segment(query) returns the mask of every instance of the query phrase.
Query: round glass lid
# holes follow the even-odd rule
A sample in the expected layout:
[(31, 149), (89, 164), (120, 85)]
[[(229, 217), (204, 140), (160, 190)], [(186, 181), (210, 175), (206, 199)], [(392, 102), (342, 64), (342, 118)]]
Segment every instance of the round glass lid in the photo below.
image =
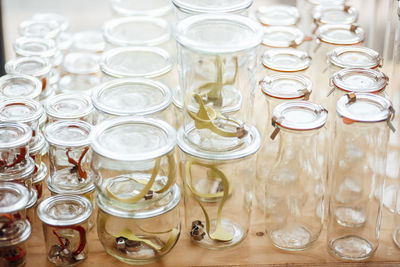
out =
[(9, 149), (17, 147), (26, 146), (27, 146), (30, 141), (32, 137), (32, 131), (27, 125), (20, 123), (10, 123), (6, 122), (8, 123), (0, 123), (0, 148), (5, 149)]
[(209, 0), (172, 0), (173, 4), (178, 8), (185, 12), (190, 13), (238, 13), (245, 9), (249, 8), (252, 4), (254, 0), (221, 0), (217, 1)]
[(62, 119), (79, 119), (84, 117), (90, 114), (94, 110), (90, 97), (82, 94), (60, 94), (52, 97), (47, 100), (44, 107), (47, 114), (53, 118)]
[(166, 51), (156, 47), (118, 47), (110, 50), (103, 54), (102, 60), (100, 64), (100, 67), (103, 72), (113, 77), (120, 78), (136, 77), (151, 78), (157, 77), (168, 73), (173, 67), (173, 61), (171, 56)]
[(314, 20), (318, 23), (325, 24), (352, 24), (356, 22), (358, 18), (358, 11), (353, 7), (348, 6), (344, 5), (320, 5), (315, 7), (313, 12), (313, 16)]
[(55, 41), (51, 39), (42, 38), (28, 37), (18, 37), (13, 44), (14, 49), (17, 55), (22, 56), (34, 56), (43, 57), (47, 58), (55, 56), (57, 52), (57, 49)]
[(263, 28), (264, 32), (264, 35), (262, 43), (264, 45), (272, 47), (283, 48), (293, 47), (294, 48), (302, 44), (304, 40), (304, 34), (299, 28), (287, 26), (268, 26)]
[(88, 53), (72, 52), (74, 53), (70, 53), (65, 56), (63, 66), (65, 71), (66, 71), (73, 74), (90, 74), (99, 72), (100, 68), (99, 67), (100, 57), (98, 54), (92, 53)]
[(203, 15), (191, 16), (186, 18), (178, 23), (175, 33), (177, 42), (184, 47), (200, 52), (212, 54), (218, 54), (238, 52), (256, 47), (261, 43), (263, 34), (261, 26), (257, 22), (243, 16), (230, 14), (201, 14)]
[(30, 194), (27, 188), (21, 185), (16, 183), (4, 182), (0, 182), (0, 214), (8, 214), (16, 212), (24, 209), (28, 203), (30, 198)]
[(384, 90), (388, 83), (388, 77), (383, 73), (379, 71), (371, 69), (353, 68), (343, 69), (335, 73), (332, 77), (332, 81), (334, 86), (343, 91), (349, 92), (370, 93), (380, 92), (380, 91)]
[(32, 99), (38, 98), (41, 93), (42, 89), (42, 84), (40, 80), (32, 76), (21, 74), (8, 74), (0, 77), (0, 96), (7, 97), (24, 97)]
[(104, 24), (103, 31), (106, 41), (117, 46), (156, 46), (170, 40), (171, 36), (171, 28), (167, 21), (159, 18), (149, 17), (131, 17), (127, 18), (119, 18), (108, 21)]
[(267, 76), (260, 82), (260, 86), (264, 94), (271, 97), (281, 99), (293, 99), (304, 98), (311, 93), (312, 83), (310, 79), (302, 75), (286, 74), (274, 74), (270, 76)]
[(378, 52), (372, 49), (366, 47), (352, 46), (346, 47), (339, 47), (329, 52), (327, 56), (330, 63), (342, 68), (368, 68), (372, 69), (380, 66), (382, 59)]
[(320, 105), (312, 103), (308, 101), (294, 101), (290, 102), (285, 102), (280, 104), (274, 108), (272, 116), (274, 122), (280, 127), (285, 128), (291, 130), (296, 130), (300, 131), (311, 130), (320, 128), (324, 126), (327, 120), (328, 114), (327, 110)]
[(46, 38), (56, 38), (59, 34), (61, 32), (61, 28), (59, 23), (55, 21), (49, 20), (46, 21), (42, 20), (28, 20), (21, 22), (19, 25), (19, 32), (21, 36), (29, 37)]
[(172, 126), (162, 120), (150, 118), (136, 117), (120, 117), (108, 120), (96, 125), (94, 131), (94, 137), (91, 145), (94, 151), (104, 157), (117, 160), (126, 161), (140, 161), (154, 159), (162, 156), (174, 149), (176, 142), (176, 133)]
[(54, 13), (35, 13), (32, 17), (33, 20), (40, 21), (53, 21), (58, 23), (62, 31), (66, 31), (69, 27), (69, 19), (64, 16)]
[(100, 31), (81, 31), (83, 32), (78, 32), (73, 35), (73, 47), (77, 50), (91, 52), (102, 52), (105, 48), (105, 43), (102, 32)]
[(166, 14), (172, 10), (172, 5), (170, 0), (149, 0), (145, 1), (141, 0), (111, 0), (111, 6), (113, 10), (118, 14), (124, 16), (154, 16), (158, 17)]
[(5, 64), (5, 69), (8, 74), (15, 74), (19, 73), (37, 77), (44, 76), (50, 73), (52, 66), (49, 61), (43, 58), (39, 57), (17, 57), (19, 58), (12, 59)]
[(316, 32), (316, 35), (318, 39), (324, 42), (339, 45), (350, 45), (359, 43), (365, 40), (365, 31), (360, 27), (356, 25), (341, 25), (337, 24), (335, 25), (323, 25), (318, 28)]
[(147, 79), (131, 78), (124, 79), (118, 79), (103, 84), (96, 88), (95, 92), (92, 95), (93, 105), (100, 111), (117, 116), (138, 115), (150, 115), (161, 111), (167, 108), (172, 103), (172, 94), (169, 88), (163, 84), (159, 82)]
[(85, 222), (90, 216), (92, 212), (92, 206), (90, 202), (87, 198), (81, 196), (73, 195), (58, 195), (47, 198), (40, 203), (37, 209), (38, 216), (41, 221), (46, 224), (54, 226), (67, 226), (79, 224)]
[(74, 121), (57, 121), (50, 124), (45, 127), (44, 132), (45, 137), (48, 142), (55, 145), (69, 147), (75, 147), (84, 146), (90, 144), (92, 135), (91, 137), (92, 128), (91, 124), (84, 121), (76, 120)]
[(255, 14), (260, 23), (265, 25), (278, 26), (288, 26), (295, 25), (298, 21), (300, 17), (299, 11), (296, 7), (287, 5), (275, 5), (271, 6), (260, 6), (257, 10)]
[(292, 48), (279, 48), (275, 49), (270, 49), (265, 52), (262, 58), (262, 62), (264, 66), (270, 69), (278, 71), (292, 72), (304, 70), (308, 68), (311, 63), (311, 57), (306, 52), (302, 51)]
[(44, 111), (40, 103), (34, 100), (26, 98), (8, 98), (0, 101), (0, 121), (5, 122), (21, 122), (26, 123), (35, 121), (39, 121), (39, 118), (43, 115)]
[(359, 122), (378, 122), (387, 120), (393, 114), (393, 110), (391, 102), (385, 98), (376, 94), (364, 93), (354, 93), (351, 97), (347, 94), (339, 98), (337, 102), (336, 107), (337, 114), (341, 117), (347, 118), (346, 122), (356, 121)]

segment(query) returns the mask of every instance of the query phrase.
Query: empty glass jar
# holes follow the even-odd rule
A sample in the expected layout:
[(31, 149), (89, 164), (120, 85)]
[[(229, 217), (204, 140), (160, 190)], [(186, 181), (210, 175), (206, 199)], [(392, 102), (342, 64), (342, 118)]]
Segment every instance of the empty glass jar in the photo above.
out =
[(374, 253), (378, 245), (380, 233), (382, 204), (381, 199), (385, 177), (386, 165), (387, 146), (389, 135), (389, 128), (393, 128), (391, 122), (394, 112), (390, 101), (376, 94), (358, 93), (350, 93), (339, 98), (336, 107), (337, 114), (336, 118), (335, 137), (332, 166), (329, 173), (329, 207), (327, 237), (329, 251), (338, 257), (348, 260), (361, 260), (371, 257)]
[(48, 260), (52, 263), (58, 266), (73, 266), (79, 264), (87, 258), (88, 254), (87, 234), (88, 228), (88, 220), (92, 212), (92, 207), (89, 200), (81, 196), (67, 195), (52, 196), (42, 201), (37, 208), (38, 217), (43, 222), (43, 230), (45, 242), (45, 248)]
[(299, 11), (296, 7), (288, 5), (264, 5), (259, 7), (255, 13), (255, 15), (260, 23), (266, 26), (293, 26), (297, 24), (299, 20), (300, 16)]
[(24, 97), (36, 100), (39, 100), (39, 97), (42, 91), (42, 84), (40, 80), (36, 78), (29, 75), (21, 74), (11, 74), (0, 77), (0, 98), (19, 97)]
[(63, 120), (81, 120), (92, 124), (93, 118), (93, 114), (94, 108), (91, 100), (89, 96), (82, 94), (60, 94), (52, 97), (47, 100), (44, 106), (46, 113), (48, 117), (48, 123)]
[(99, 212), (97, 220), (97, 230), (99, 239), (107, 253), (121, 261), (130, 264), (143, 264), (153, 262), (158, 260), (169, 252), (176, 244), (180, 235), (181, 230), (179, 209), (178, 205), (181, 197), (181, 190), (175, 183), (165, 196), (161, 198), (140, 210), (134, 211), (125, 211), (112, 206), (106, 201), (102, 195), (98, 194), (96, 199), (99, 208)]

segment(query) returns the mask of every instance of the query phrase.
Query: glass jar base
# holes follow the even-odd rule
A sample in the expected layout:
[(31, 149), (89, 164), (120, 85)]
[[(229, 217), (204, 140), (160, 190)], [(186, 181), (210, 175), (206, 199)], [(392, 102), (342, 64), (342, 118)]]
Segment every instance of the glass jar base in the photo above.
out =
[(270, 232), (270, 237), (273, 245), (280, 249), (284, 250), (293, 251), (303, 250), (307, 248), (312, 244), (315, 239), (310, 231), (306, 228), (300, 224), (296, 224), (285, 226), (285, 228), (278, 229)]
[(344, 236), (336, 239), (334, 239), (329, 242), (329, 247), (332, 253), (336, 256), (343, 259), (350, 260), (363, 260), (371, 257), (375, 250), (370, 242), (360, 237), (353, 235)]

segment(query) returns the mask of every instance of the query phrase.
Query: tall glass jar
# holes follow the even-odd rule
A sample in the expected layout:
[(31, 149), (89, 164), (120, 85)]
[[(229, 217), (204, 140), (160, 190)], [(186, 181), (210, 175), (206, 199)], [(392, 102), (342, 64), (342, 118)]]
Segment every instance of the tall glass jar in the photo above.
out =
[(178, 145), (181, 150), (181, 170), (184, 187), (186, 231), (190, 235), (191, 241), (200, 246), (210, 249), (226, 249), (237, 245), (245, 239), (249, 230), (252, 207), (253, 191), (255, 179), (255, 169), (256, 161), (255, 154), (259, 148), (261, 143), (260, 135), (255, 127), (251, 127), (245, 143), (233, 150), (226, 152), (212, 152), (195, 147), (186, 139), (183, 127), (178, 131)]
[(186, 18), (177, 25), (176, 32), (176, 37), (178, 44), (178, 56), (180, 80), (180, 87), (182, 91), (182, 97), (181, 101), (184, 105), (184, 128), (186, 136), (193, 146), (212, 151), (227, 151), (241, 145), (246, 140), (248, 128), (246, 123), (251, 124), (255, 89), (257, 76), (258, 47), (262, 39), (262, 31), (259, 24), (243, 16), (228, 14), (203, 14)]
[(106, 119), (121, 116), (150, 116), (159, 118), (167, 122), (172, 122), (171, 111), (172, 94), (169, 88), (160, 82), (148, 79), (132, 78), (126, 78), (124, 79), (117, 79), (102, 84), (93, 92), (92, 99), (96, 112), (94, 120), (96, 125), (97, 124)]
[(44, 106), (46, 113), (48, 117), (48, 123), (63, 120), (80, 120), (85, 121), (89, 123), (93, 123), (93, 116), (94, 108), (91, 100), (89, 96), (82, 94), (74, 93), (76, 94), (62, 94), (56, 95), (52, 97), (47, 100)]
[(45, 248), (47, 255), (47, 259), (52, 263), (58, 266), (73, 266), (82, 262), (87, 258), (88, 254), (87, 234), (88, 230), (88, 220), (92, 212), (92, 207), (89, 200), (81, 196), (67, 195), (59, 195), (49, 197), (40, 203), (37, 209), (38, 216), (43, 224), (43, 230), (45, 242)]
[(255, 13), (256, 17), (260, 23), (266, 26), (295, 26), (298, 22), (300, 18), (299, 10), (296, 7), (288, 5), (263, 5), (258, 8)]
[(137, 210), (158, 200), (168, 193), (176, 179), (176, 168), (174, 153), (176, 134), (172, 126), (163, 121), (158, 119), (139, 117), (121, 117), (103, 121), (95, 127), (91, 146), (94, 152), (91, 166), (95, 173), (95, 184), (98, 192), (107, 204), (116, 208), (127, 210)]
[(271, 121), (275, 128), (271, 135), (272, 140), (279, 134), (279, 149), (276, 160), (269, 172), (266, 182), (258, 186), (265, 188), (265, 202), (264, 206), (265, 216), (265, 227), (272, 244), (280, 249), (292, 251), (308, 249), (318, 238), (324, 222), (324, 203), (326, 172), (326, 150), (321, 149), (318, 136), (323, 133), (323, 127), (327, 119), (327, 112), (322, 106), (306, 101), (294, 101), (280, 104), (274, 108)]
[(370, 257), (374, 254), (379, 242), (382, 211), (382, 203), (381, 198), (374, 195), (382, 196), (385, 177), (386, 165), (387, 146), (389, 135), (389, 128), (393, 128), (391, 122), (394, 112), (390, 101), (376, 94), (358, 93), (350, 93), (339, 98), (336, 107), (337, 114), (335, 132), (335, 139), (341, 142), (335, 142), (333, 148), (332, 167), (329, 172), (329, 207), (327, 237), (329, 251), (338, 257), (348, 260), (362, 260)]
[(0, 77), (0, 98), (20, 97), (24, 97), (39, 101), (38, 100), (40, 95), (42, 91), (42, 84), (40, 80), (32, 76), (23, 74), (8, 74)]
[(144, 264), (156, 261), (171, 251), (177, 242), (180, 235), (181, 230), (179, 208), (181, 193), (179, 186), (175, 184), (164, 197), (139, 210), (131, 211), (121, 210), (109, 204), (102, 195), (98, 194), (96, 199), (99, 210), (97, 221), (97, 231), (99, 239), (107, 253), (121, 261), (130, 264)]

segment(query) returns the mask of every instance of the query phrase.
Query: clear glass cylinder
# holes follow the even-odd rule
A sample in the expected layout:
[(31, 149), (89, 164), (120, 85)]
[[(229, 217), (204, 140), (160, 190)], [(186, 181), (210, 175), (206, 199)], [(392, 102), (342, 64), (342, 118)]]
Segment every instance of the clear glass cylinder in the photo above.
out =
[(88, 220), (92, 213), (92, 207), (90, 201), (84, 197), (71, 195), (58, 195), (49, 197), (40, 203), (37, 209), (38, 217), (42, 221), (45, 244), (45, 248), (47, 255), (47, 259), (53, 264), (57, 266), (73, 266), (82, 262), (87, 258), (88, 254), (87, 234), (88, 230)]
[(76, 120), (80, 120), (85, 121), (89, 123), (93, 123), (93, 118), (94, 108), (90, 97), (84, 94), (73, 93), (75, 94), (60, 94), (52, 97), (47, 100), (44, 106), (48, 119), (49, 124), (56, 121)]
[(256, 17), (260, 23), (266, 26), (295, 26), (299, 22), (300, 16), (299, 10), (296, 7), (288, 5), (263, 5), (258, 7), (258, 8), (255, 12)]
[(329, 200), (327, 238), (329, 251), (337, 257), (347, 260), (363, 260), (372, 256), (378, 246), (379, 240), (382, 215), (382, 197), (386, 168), (387, 147), (389, 136), (389, 128), (392, 128), (393, 110), (390, 101), (376, 94), (358, 93), (350, 93), (338, 99), (336, 107), (337, 112), (335, 130), (335, 139), (341, 142), (334, 142), (333, 148), (332, 167), (329, 171)]
[(248, 129), (246, 123), (251, 124), (254, 98), (257, 76), (258, 48), (262, 38), (262, 31), (260, 25), (246, 17), (229, 14), (203, 14), (189, 17), (179, 23), (176, 29), (176, 37), (178, 44), (178, 68), (180, 76), (180, 87), (182, 91), (182, 98), (178, 100), (184, 103), (184, 123), (185, 135), (193, 145), (203, 149), (224, 151), (229, 150), (241, 145), (246, 139)]
[(174, 154), (176, 134), (172, 126), (159, 119), (139, 117), (120, 117), (104, 121), (96, 126), (93, 135), (92, 148), (94, 152), (91, 166), (95, 173), (95, 183), (97, 191), (108, 205), (121, 209), (130, 210), (138, 210), (150, 203), (157, 201), (169, 192), (176, 179), (176, 166)]
[(107, 253), (121, 261), (130, 264), (140, 265), (156, 261), (171, 251), (177, 242), (181, 232), (180, 215), (178, 206), (181, 196), (181, 189), (175, 184), (171, 188), (167, 195), (141, 210), (135, 211), (125, 211), (109, 205), (99, 193), (96, 198), (99, 209), (97, 221), (97, 231), (99, 239)]
[(149, 116), (158, 118), (170, 123), (172, 123), (171, 112), (172, 93), (168, 87), (160, 82), (148, 79), (134, 78), (127, 78), (123, 79), (118, 79), (107, 82), (96, 88), (92, 96), (93, 105), (97, 109), (94, 118), (95, 125), (107, 119), (122, 116)]
[(0, 77), (0, 98), (20, 97), (24, 97), (32, 99), (38, 101), (40, 95), (42, 91), (42, 84), (40, 80), (32, 76), (27, 75), (23, 74), (11, 74)]
[(195, 147), (185, 138), (183, 127), (178, 131), (178, 145), (181, 150), (181, 172), (184, 186), (186, 231), (190, 234), (191, 241), (197, 245), (210, 249), (226, 249), (237, 245), (245, 239), (249, 230), (251, 218), (253, 191), (255, 180), (255, 167), (256, 161), (255, 154), (259, 148), (261, 143), (260, 135), (255, 127), (250, 127), (247, 142), (234, 150), (226, 152), (212, 152)]
[(265, 188), (265, 202), (264, 206), (266, 231), (273, 245), (284, 250), (294, 251), (307, 249), (317, 240), (322, 230), (324, 219), (324, 202), (326, 175), (326, 150), (321, 146), (319, 135), (323, 134), (323, 127), (327, 119), (327, 112), (322, 106), (306, 101), (283, 102), (274, 108), (271, 121), (276, 129), (270, 134), (272, 139), (279, 135), (279, 148), (276, 160), (269, 172), (266, 182), (258, 186)]

